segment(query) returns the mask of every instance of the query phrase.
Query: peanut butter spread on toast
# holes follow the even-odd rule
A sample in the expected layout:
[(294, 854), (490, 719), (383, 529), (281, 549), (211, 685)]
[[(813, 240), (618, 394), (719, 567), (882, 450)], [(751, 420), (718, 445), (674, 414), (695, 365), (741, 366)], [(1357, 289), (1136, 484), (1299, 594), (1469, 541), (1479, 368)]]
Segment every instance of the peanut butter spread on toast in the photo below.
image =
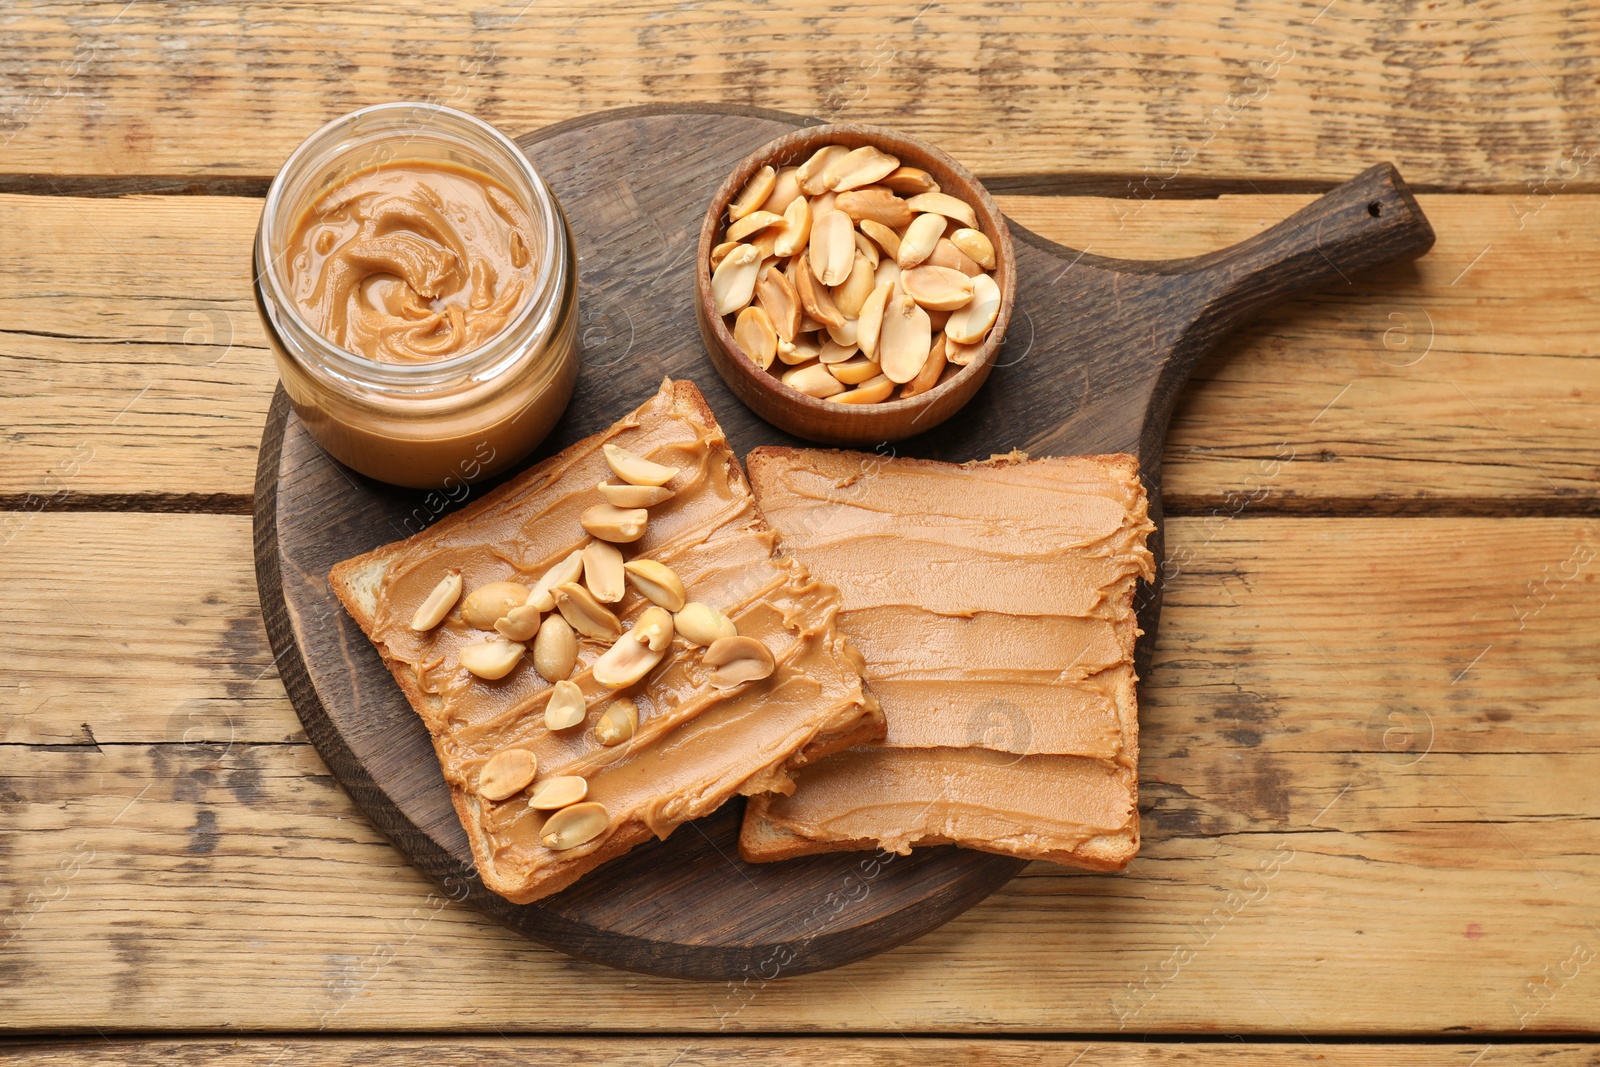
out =
[[(692, 384), (667, 382), (655, 397), (621, 422), (539, 464), (479, 502), (410, 539), (377, 551), (388, 554), (371, 619), (357, 616), (428, 727), (486, 885), (517, 903), (546, 895), (651, 835), (665, 837), (682, 822), (708, 814), (735, 794), (789, 788), (787, 765), (804, 751), (812, 756), (882, 734), (882, 716), (860, 682), (860, 659), (835, 628), (839, 591), (813, 579), (799, 561), (774, 555), (775, 536), (765, 524), (722, 432)], [(583, 693), (582, 724), (561, 730), (547, 726), (544, 710), (556, 688), (537, 671), (531, 652), (500, 680), (487, 680), (461, 668), (461, 650), (495, 636), (467, 624), (459, 606), (423, 633), (412, 628), (413, 617), (448, 572), (459, 569), (465, 593), (502, 581), (532, 587), (548, 570), (591, 542), (580, 519), (604, 500), (596, 486), (612, 476), (602, 449), (608, 443), (678, 471), (665, 488), (673, 495), (651, 506), (644, 536), (619, 548), (627, 558), (656, 560), (680, 577), (690, 598), (726, 614), (741, 635), (763, 644), (777, 665), (770, 676), (719, 689), (701, 649), (677, 633), (664, 659), (639, 682), (616, 692), (595, 680), (593, 667), (611, 642), (578, 634), (578, 656), (569, 680)], [(602, 834), (578, 846), (556, 850), (540, 843), (555, 812), (532, 807), (529, 796), (554, 777), (580, 777), (588, 782), (584, 804), (601, 804), (611, 820)], [(510, 748), (532, 753), (538, 776), (524, 792), (493, 802), (477, 788), (486, 762)], [(623, 743), (602, 744), (595, 725), (624, 699), (637, 724)], [(627, 629), (647, 610), (659, 611), (631, 583), (618, 601), (605, 605)], [(367, 557), (341, 564), (347, 575)]]
[(758, 449), (747, 460), (756, 494), (784, 549), (843, 592), (840, 627), (865, 658), (865, 678), (887, 717), (887, 740), (828, 758), (800, 773), (794, 795), (760, 799), (751, 805), (741, 846), (752, 860), (876, 844), (901, 852), (917, 844), (953, 842), (1002, 853), (1103, 867), (1121, 867), (1137, 843), (1137, 728), (1133, 650), (1138, 631), (1132, 601), (1138, 579), (1152, 576), (1146, 501), (1132, 456), (1029, 460), (1017, 453), (963, 466), (837, 451)]

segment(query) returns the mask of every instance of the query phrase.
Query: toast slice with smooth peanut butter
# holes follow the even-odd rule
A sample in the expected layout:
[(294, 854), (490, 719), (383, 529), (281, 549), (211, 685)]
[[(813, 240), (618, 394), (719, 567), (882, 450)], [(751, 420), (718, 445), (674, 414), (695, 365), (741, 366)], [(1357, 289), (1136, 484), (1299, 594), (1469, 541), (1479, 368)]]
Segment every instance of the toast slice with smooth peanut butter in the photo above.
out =
[[(791, 788), (790, 773), (809, 762), (884, 734), (883, 716), (860, 680), (861, 659), (835, 627), (840, 595), (793, 558), (779, 556), (742, 472), (703, 396), (692, 383), (666, 381), (652, 399), (608, 430), (573, 445), (423, 532), (337, 565), (329, 576), (336, 593), (373, 643), (432, 736), (442, 771), (485, 885), (517, 904), (545, 897), (651, 836), (665, 837), (683, 822), (709, 814), (733, 796)], [(620, 482), (605, 446), (675, 472), (650, 499), (642, 537), (616, 545), (628, 562), (651, 559), (681, 581), (686, 599), (765, 647), (754, 670), (748, 660), (721, 665), (679, 626), (656, 664), (636, 682), (621, 685), (597, 660), (630, 637), (633, 623), (668, 612), (645, 597), (672, 600), (672, 590), (630, 580), (614, 602), (583, 597), (584, 590), (555, 585), (557, 632), (576, 618), (577, 656), (559, 685), (544, 676), (569, 667), (535, 639), (512, 642), (506, 635), (531, 634), (530, 619), (485, 615), (480, 592), (510, 582), (535, 604), (541, 579), (595, 541), (586, 528), (617, 538), (617, 510), (604, 511), (600, 482)], [(442, 583), (450, 593), (458, 570), (460, 601), (444, 612), (421, 610)], [(502, 678), (483, 677), (462, 665), (503, 658), (513, 664)], [(642, 574), (671, 584), (657, 567)], [(493, 656), (466, 651), (488, 645)]]
[(1122, 869), (1138, 850), (1137, 719), (1133, 650), (1139, 632), (1132, 603), (1138, 580), (1154, 574), (1146, 539), (1153, 529), (1134, 457), (1119, 455), (1030, 460), (1019, 453), (961, 465), (839, 451), (758, 448), (746, 459), (751, 484), (783, 551), (842, 592), (839, 627), (864, 657), (866, 679), (887, 719), (887, 738), (818, 761), (798, 775), (791, 795), (751, 798), (739, 843), (745, 859), (760, 862), (830, 851), (879, 847), (904, 852), (917, 845), (949, 844), (1102, 870)]

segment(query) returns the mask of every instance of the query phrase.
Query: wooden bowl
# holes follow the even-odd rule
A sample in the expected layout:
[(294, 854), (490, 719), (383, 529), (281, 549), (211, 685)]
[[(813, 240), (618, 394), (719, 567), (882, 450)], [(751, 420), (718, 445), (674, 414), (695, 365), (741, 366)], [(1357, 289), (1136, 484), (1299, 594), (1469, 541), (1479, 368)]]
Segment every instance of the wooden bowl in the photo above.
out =
[[(1005, 219), (981, 183), (959, 163), (940, 150), (884, 127), (853, 124), (809, 126), (775, 139), (744, 159), (719, 187), (706, 212), (698, 246), (696, 276), (696, 315), (709, 358), (732, 392), (763, 419), (796, 436), (824, 444), (861, 445), (900, 440), (935, 427), (959, 410), (979, 390), (991, 371), (1012, 314), (1016, 284), (1015, 250)], [(728, 324), (716, 313), (710, 285), (710, 254), (724, 228), (728, 204), (762, 166), (798, 165), (828, 143), (852, 148), (873, 145), (895, 156), (905, 165), (925, 169), (944, 191), (974, 207), (982, 231), (994, 244), (997, 263), (993, 275), (1002, 295), (996, 322), (971, 362), (928, 391), (909, 399), (892, 399), (873, 405), (844, 405), (808, 396), (783, 384), (778, 377), (760, 367), (738, 348)]]

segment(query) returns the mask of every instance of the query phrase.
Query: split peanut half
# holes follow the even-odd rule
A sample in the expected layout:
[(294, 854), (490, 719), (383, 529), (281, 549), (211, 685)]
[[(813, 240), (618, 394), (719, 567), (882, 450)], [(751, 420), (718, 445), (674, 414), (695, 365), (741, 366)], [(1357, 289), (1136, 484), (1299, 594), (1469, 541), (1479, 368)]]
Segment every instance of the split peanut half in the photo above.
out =
[(495, 631), (507, 640), (514, 642), (526, 642), (535, 638), (541, 624), (541, 613), (535, 605), (529, 603), (513, 608), (494, 624)]
[(772, 212), (756, 211), (729, 226), (726, 236), (729, 241), (741, 242), (752, 235), (783, 221), (783, 217)]
[(638, 727), (638, 713), (636, 704), (628, 698), (619, 698), (609, 704), (596, 723), (595, 736), (601, 745), (609, 747), (624, 743), (632, 738)]
[(537, 580), (526, 602), (544, 612), (554, 611), (555, 607), (552, 591), (556, 585), (578, 581), (582, 573), (582, 547), (574, 550), (562, 560), (551, 567)]
[(730, 689), (746, 682), (764, 679), (770, 676), (776, 668), (775, 658), (765, 644), (750, 637), (732, 636), (719, 638), (708, 647), (702, 658), (702, 663), (711, 668), (710, 681), (714, 688)]
[[(800, 330), (803, 314), (799, 294), (783, 272), (773, 267), (764, 267), (758, 280), (755, 293), (756, 307), (765, 313), (776, 336), (773, 346), (774, 353), (778, 351), (777, 339), (792, 343)], [(741, 320), (750, 309), (738, 313)], [(738, 341), (738, 320), (736, 320), (735, 336)], [(770, 367), (770, 359), (762, 368)]]
[(512, 671), (521, 659), (525, 650), (525, 645), (498, 637), (487, 642), (465, 646), (459, 651), (459, 662), (462, 667), (475, 676), (490, 681), (502, 679)]
[(866, 258), (874, 272), (881, 262), (882, 252), (879, 246), (862, 232), (858, 230), (852, 234), (857, 254)]
[(631, 630), (624, 634), (604, 653), (593, 664), (592, 675), (596, 682), (612, 690), (627, 688), (644, 678), (663, 658), (664, 651), (651, 649), (644, 636)]
[(586, 509), (580, 517), (581, 524), (585, 530), (596, 538), (615, 543), (631, 543), (643, 537), (648, 519), (648, 512), (643, 508), (624, 509), (605, 502)]
[(878, 360), (884, 375), (893, 383), (907, 383), (914, 379), (927, 359), (932, 344), (932, 328), (928, 312), (904, 289), (897, 287), (887, 301), (879, 341)]
[(688, 604), (674, 616), (676, 632), (692, 644), (707, 647), (722, 638), (737, 636), (737, 627), (725, 614), (703, 603), (695, 602)]
[(852, 268), (846, 280), (833, 291), (835, 304), (846, 318), (847, 325), (859, 319), (863, 306), (875, 287), (876, 264), (866, 255), (858, 251), (853, 256)]
[(712, 290), (719, 314), (728, 314), (736, 312), (749, 304), (761, 263), (761, 255), (755, 247), (747, 244), (738, 244), (723, 257), (715, 269), (712, 279)]
[(786, 166), (777, 170), (771, 191), (766, 201), (760, 205), (762, 209), (777, 213), (784, 214), (789, 206), (797, 199), (804, 200), (798, 182), (798, 167)]
[(763, 370), (769, 369), (776, 355), (778, 336), (771, 319), (761, 306), (750, 305), (738, 313), (733, 334), (738, 347)]
[(800, 165), (797, 175), (797, 179), (800, 190), (807, 196), (816, 196), (829, 190), (830, 186), (826, 184), (827, 171), (835, 163), (840, 161), (849, 154), (849, 148), (837, 145), (829, 145), (818, 149), (806, 162)]
[(893, 259), (897, 256), (900, 242), (898, 232), (873, 218), (864, 218), (858, 222), (858, 227), (863, 235), (872, 241), (880, 248), (882, 255)]
[(808, 250), (809, 262), (813, 276), (824, 285), (833, 286), (841, 284), (849, 274), (855, 256), (854, 233), (851, 219), (840, 211), (832, 210), (814, 220)]
[(536, 782), (529, 791), (528, 806), (535, 810), (558, 810), (583, 800), (587, 793), (587, 779), (576, 775), (564, 775), (549, 778)]
[(778, 347), (778, 358), (785, 366), (796, 366), (818, 359), (820, 348), (812, 337), (802, 335), (792, 343), (780, 340)]
[(919, 265), (932, 253), (943, 233), (945, 221), (942, 216), (935, 214), (923, 214), (917, 216), (904, 231), (896, 258), (897, 265), (904, 271)]
[(827, 397), (832, 402), (847, 404), (872, 404), (884, 401), (891, 395), (896, 383), (887, 377), (881, 374), (852, 389)]
[(763, 206), (771, 195), (776, 184), (776, 171), (770, 166), (763, 166), (751, 178), (737, 196), (729, 203), (729, 214), (731, 219), (738, 220), (745, 218)]
[(879, 183), (896, 193), (905, 196), (912, 196), (922, 193), (941, 191), (938, 183), (925, 171), (918, 168), (901, 166), (881, 179)]
[(851, 341), (847, 343), (842, 342), (831, 335), (824, 341), (818, 356), (820, 362), (825, 365), (844, 362), (850, 359), (858, 350), (858, 345)]
[(686, 591), (682, 581), (672, 569), (656, 561), (648, 559), (637, 559), (623, 564), (627, 580), (642, 595), (654, 604), (673, 612), (682, 610), (686, 602)]
[(995, 270), (997, 261), (994, 248), (989, 238), (976, 228), (961, 228), (952, 233), (949, 239), (958, 249), (973, 260), (985, 270)]
[(973, 279), (973, 297), (967, 304), (953, 311), (944, 328), (945, 335), (957, 343), (971, 345), (981, 342), (995, 322), (998, 314), (1001, 296), (998, 286), (987, 275)]
[(979, 225), (974, 208), (957, 198), (941, 192), (929, 192), (916, 195), (907, 200), (907, 206), (913, 211), (934, 213), (959, 222), (965, 227), (975, 228)]
[(679, 468), (668, 467), (643, 458), (615, 444), (605, 444), (601, 450), (614, 475), (630, 485), (658, 487), (663, 486), (678, 473)]
[(805, 197), (799, 196), (786, 207), (774, 241), (773, 254), (780, 257), (790, 257), (806, 247), (809, 240), (812, 222), (810, 203)]
[(844, 362), (827, 365), (827, 369), (834, 378), (846, 385), (858, 385), (880, 375), (879, 365), (865, 356), (856, 356)]
[(453, 568), (437, 584), (414, 614), (410, 626), (413, 631), (424, 632), (438, 625), (460, 598), (463, 586), (463, 580), (459, 569)]
[[(627, 484), (618, 484), (602, 481), (596, 487), (607, 502), (616, 507), (625, 509), (646, 508), (665, 501), (676, 495), (675, 491), (659, 486), (642, 486)], [(562, 580), (573, 580), (571, 577)]]
[(589, 543), (582, 551), (582, 559), (585, 585), (596, 600), (605, 603), (615, 603), (621, 600), (625, 591), (625, 574), (622, 553), (615, 545), (603, 540), (596, 540)]
[(554, 590), (556, 605), (562, 616), (574, 630), (587, 636), (604, 641), (611, 641), (621, 633), (621, 625), (615, 615), (592, 596), (587, 589), (574, 583), (563, 583)]
[(781, 379), (784, 384), (806, 395), (818, 398), (826, 398), (845, 391), (846, 386), (829, 371), (829, 367), (819, 362), (813, 362), (793, 369), (785, 373)]
[(872, 146), (863, 146), (849, 152), (830, 166), (827, 172), (833, 190), (840, 192), (876, 183), (899, 168), (899, 159)]
[(835, 209), (846, 214), (859, 224), (863, 220), (873, 220), (894, 231), (901, 231), (911, 220), (914, 213), (906, 201), (884, 188), (848, 191), (835, 199)]
[(933, 340), (929, 355), (922, 368), (914, 378), (903, 386), (901, 396), (906, 397), (916, 396), (931, 389), (938, 381), (947, 363), (946, 353), (948, 341), (945, 335), (941, 334)]
[(546, 704), (544, 716), (546, 727), (553, 731), (568, 729), (583, 722), (587, 714), (587, 703), (582, 691), (576, 683), (563, 678), (555, 683)]
[(654, 652), (662, 652), (669, 647), (675, 634), (675, 625), (671, 612), (659, 606), (653, 606), (642, 612), (631, 631)]
[(969, 276), (957, 269), (942, 266), (924, 265), (905, 272), (901, 279), (902, 290), (918, 305), (927, 310), (954, 311), (971, 302), (974, 292), (974, 282)]
[(653, 606), (642, 613), (632, 628), (621, 636), (593, 665), (592, 674), (596, 681), (610, 689), (623, 689), (638, 682), (661, 661), (672, 641), (674, 626), (671, 615), (661, 607)]
[(609, 826), (609, 814), (602, 804), (595, 802), (583, 802), (560, 809), (546, 821), (541, 831), (540, 841), (545, 847), (555, 851), (565, 850), (586, 844), (601, 835)]
[(477, 790), (480, 795), (493, 802), (503, 801), (525, 789), (535, 778), (537, 763), (535, 755), (529, 749), (511, 748), (500, 751), (486, 761), (478, 775)]
[(947, 267), (958, 271), (969, 278), (975, 277), (985, 272), (984, 268), (964, 252), (947, 236), (938, 240), (933, 251), (923, 263), (927, 266)]

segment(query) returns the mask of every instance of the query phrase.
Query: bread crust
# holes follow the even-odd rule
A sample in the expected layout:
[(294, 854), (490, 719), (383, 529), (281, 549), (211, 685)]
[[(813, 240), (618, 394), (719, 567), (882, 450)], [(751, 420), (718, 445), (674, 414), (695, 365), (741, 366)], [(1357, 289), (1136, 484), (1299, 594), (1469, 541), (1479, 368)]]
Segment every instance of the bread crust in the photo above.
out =
[[(1074, 850), (1039, 850), (1000, 845), (990, 841), (932, 836), (920, 838), (911, 843), (912, 848), (952, 844), (979, 851), (1105, 872), (1122, 871), (1137, 853), (1141, 841), (1136, 819), (1122, 833), (1093, 837)], [(772, 823), (768, 815), (769, 795), (752, 796), (747, 805), (739, 839), (739, 853), (746, 862), (767, 863), (832, 852), (876, 850), (882, 846), (875, 838), (818, 840), (801, 836)]]

